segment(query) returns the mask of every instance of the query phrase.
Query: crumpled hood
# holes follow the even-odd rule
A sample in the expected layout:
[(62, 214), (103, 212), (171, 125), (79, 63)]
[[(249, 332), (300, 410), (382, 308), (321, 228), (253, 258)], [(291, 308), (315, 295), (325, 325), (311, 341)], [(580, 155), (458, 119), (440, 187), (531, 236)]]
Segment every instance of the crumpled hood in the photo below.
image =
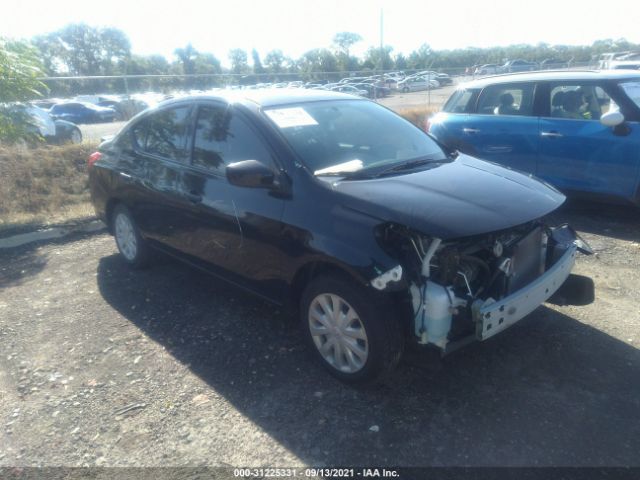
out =
[(543, 216), (558, 208), (565, 201), (565, 196), (552, 187), (530, 176), (497, 165), (460, 154), (453, 162), (436, 165), (432, 168), (417, 172), (368, 180), (339, 181), (333, 184), (333, 189), (351, 198), (345, 206), (378, 218), (407, 226), (425, 234), (445, 239), (465, 237), (504, 229), (525, 223)]

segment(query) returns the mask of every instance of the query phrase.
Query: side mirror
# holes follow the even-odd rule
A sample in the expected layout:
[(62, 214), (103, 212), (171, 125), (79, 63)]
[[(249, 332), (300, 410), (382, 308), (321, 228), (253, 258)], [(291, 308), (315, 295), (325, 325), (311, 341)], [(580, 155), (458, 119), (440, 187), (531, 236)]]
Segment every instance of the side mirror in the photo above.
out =
[(622, 124), (625, 120), (624, 116), (620, 111), (614, 110), (615, 111), (610, 111), (604, 114), (600, 118), (600, 123), (605, 126), (610, 127), (615, 127)]
[(269, 188), (273, 186), (275, 181), (274, 172), (268, 167), (262, 163), (256, 160), (244, 160), (227, 165), (226, 170), (226, 177), (231, 184), (242, 187), (259, 188)]

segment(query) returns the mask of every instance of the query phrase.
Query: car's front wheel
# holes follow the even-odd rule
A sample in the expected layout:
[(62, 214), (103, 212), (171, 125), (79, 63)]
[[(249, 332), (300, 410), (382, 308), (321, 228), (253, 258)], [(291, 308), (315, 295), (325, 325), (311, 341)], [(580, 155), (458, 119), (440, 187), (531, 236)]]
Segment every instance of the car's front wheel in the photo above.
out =
[(130, 265), (136, 268), (140, 268), (146, 265), (149, 260), (149, 248), (146, 242), (141, 236), (130, 212), (126, 206), (121, 204), (115, 207), (112, 217), (113, 232), (118, 250), (126, 262)]
[(404, 340), (397, 320), (390, 315), (390, 309), (385, 301), (366, 288), (339, 276), (323, 276), (315, 278), (306, 288), (301, 301), (301, 321), (307, 341), (320, 361), (329, 372), (341, 380), (350, 383), (364, 383), (378, 380), (393, 369), (399, 360), (402, 353)]
[(75, 127), (71, 130), (71, 131), (68, 138), (69, 138), (69, 142), (73, 144), (78, 144), (82, 143), (82, 134), (79, 128)]

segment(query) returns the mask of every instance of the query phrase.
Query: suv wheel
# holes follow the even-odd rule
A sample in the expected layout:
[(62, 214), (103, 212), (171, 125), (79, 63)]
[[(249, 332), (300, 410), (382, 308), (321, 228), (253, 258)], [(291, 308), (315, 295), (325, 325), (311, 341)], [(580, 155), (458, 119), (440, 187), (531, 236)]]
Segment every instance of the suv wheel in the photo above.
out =
[(137, 227), (127, 207), (123, 205), (118, 205), (114, 210), (112, 218), (114, 235), (119, 252), (127, 263), (134, 267), (139, 268), (147, 264), (149, 257), (149, 250), (145, 241), (140, 235)]
[(323, 365), (333, 375), (343, 381), (351, 383), (364, 383), (378, 380), (393, 369), (400, 358), (403, 348), (403, 339), (398, 322), (389, 316), (390, 310), (384, 301), (365, 288), (336, 276), (327, 277), (323, 276), (313, 280), (306, 289), (301, 300), (301, 321), (307, 341)]

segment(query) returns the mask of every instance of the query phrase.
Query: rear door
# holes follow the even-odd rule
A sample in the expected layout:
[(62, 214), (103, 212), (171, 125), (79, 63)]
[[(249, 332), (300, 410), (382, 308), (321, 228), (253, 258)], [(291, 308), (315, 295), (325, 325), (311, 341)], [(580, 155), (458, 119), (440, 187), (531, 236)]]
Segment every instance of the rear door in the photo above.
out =
[(640, 157), (640, 143), (637, 133), (637, 122), (629, 128), (613, 128), (602, 125), (598, 119), (611, 108), (618, 108), (611, 98), (616, 92), (605, 82), (558, 81), (548, 84), (546, 98), (546, 112), (540, 120), (540, 133), (541, 147), (537, 175), (560, 189), (627, 198), (633, 197), (636, 191)]
[(538, 119), (534, 114), (534, 83), (492, 84), (483, 89), (478, 98), (476, 112), (468, 117), (462, 130), (462, 143), (467, 146), (468, 153), (518, 170), (535, 173), (539, 146), (538, 127)]
[(144, 236), (180, 251), (182, 239), (190, 227), (185, 221), (183, 213), (190, 206), (190, 200), (182, 194), (183, 169), (188, 161), (187, 145), (190, 129), (192, 106), (184, 104), (166, 107), (145, 117), (132, 128), (133, 152), (123, 152), (122, 159), (131, 158), (131, 163), (136, 165), (136, 175), (131, 181), (135, 183), (138, 193), (134, 208), (134, 217)]

